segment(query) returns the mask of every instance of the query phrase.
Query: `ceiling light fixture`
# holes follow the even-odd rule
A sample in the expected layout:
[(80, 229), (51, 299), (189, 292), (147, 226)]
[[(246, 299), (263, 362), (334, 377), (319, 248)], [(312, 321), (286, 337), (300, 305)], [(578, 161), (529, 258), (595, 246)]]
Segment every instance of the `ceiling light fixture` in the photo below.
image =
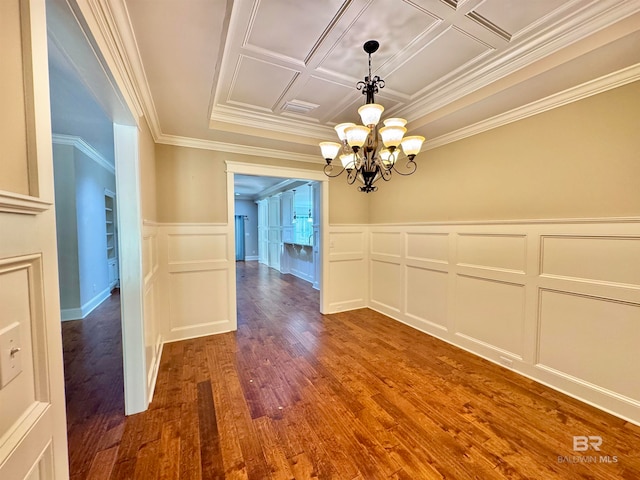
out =
[[(337, 125), (335, 129), (341, 142), (320, 142), (321, 153), (326, 161), (324, 172), (328, 177), (336, 177), (346, 171), (348, 184), (353, 184), (357, 179), (364, 184), (357, 189), (362, 192), (368, 193), (378, 190), (374, 183), (381, 178), (386, 181), (390, 181), (393, 171), (400, 175), (407, 176), (413, 174), (416, 170), (415, 156), (419, 153), (425, 139), (421, 136), (411, 136), (405, 137), (407, 120), (400, 118), (391, 118), (384, 120), (384, 128), (377, 127), (385, 107), (375, 103), (375, 93), (386, 84), (379, 76), (371, 76), (371, 55), (379, 49), (379, 42), (369, 39), (362, 47), (368, 56), (369, 75), (355, 85), (366, 97), (366, 103), (358, 109), (363, 125), (356, 125), (352, 123), (344, 123)], [(334, 168), (333, 161), (338, 155), (342, 165), (338, 173), (333, 173)], [(407, 160), (401, 169), (397, 168), (399, 161)]]

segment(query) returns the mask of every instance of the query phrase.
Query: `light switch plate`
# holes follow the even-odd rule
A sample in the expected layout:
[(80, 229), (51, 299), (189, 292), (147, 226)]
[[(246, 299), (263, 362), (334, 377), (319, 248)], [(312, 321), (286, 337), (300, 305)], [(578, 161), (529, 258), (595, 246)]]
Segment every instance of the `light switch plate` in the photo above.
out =
[(0, 389), (3, 388), (22, 371), (21, 362), (20, 325), (17, 321), (0, 331)]

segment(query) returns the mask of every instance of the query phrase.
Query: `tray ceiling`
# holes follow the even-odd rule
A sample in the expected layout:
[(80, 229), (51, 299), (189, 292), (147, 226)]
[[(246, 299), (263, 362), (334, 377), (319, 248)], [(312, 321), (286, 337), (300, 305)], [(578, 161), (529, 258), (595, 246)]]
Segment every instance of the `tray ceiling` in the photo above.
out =
[[(433, 139), (596, 78), (640, 63), (640, 0), (597, 0), (326, 0), (306, 1), (280, 0), (192, 0), (184, 3), (171, 0), (122, 0), (126, 22), (117, 22), (118, 29), (130, 29), (134, 42), (128, 45), (127, 55), (142, 67), (137, 78), (152, 129), (157, 141), (225, 149), (232, 145), (269, 156), (285, 152), (284, 158), (322, 161), (318, 153), (317, 140), (334, 140), (333, 125), (346, 121), (357, 121), (356, 108), (365, 101), (354, 85), (367, 74), (367, 55), (362, 49), (363, 42), (374, 38), (382, 44), (372, 59), (373, 71), (387, 83), (376, 98), (386, 109), (384, 116), (403, 116), (409, 120), (409, 132)], [(561, 65), (572, 64), (570, 79)]]

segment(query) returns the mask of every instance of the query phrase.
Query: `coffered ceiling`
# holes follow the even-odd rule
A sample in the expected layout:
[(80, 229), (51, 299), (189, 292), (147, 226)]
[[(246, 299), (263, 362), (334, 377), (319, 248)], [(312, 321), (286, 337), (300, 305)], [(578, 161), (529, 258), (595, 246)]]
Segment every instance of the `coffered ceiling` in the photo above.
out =
[(96, 0), (114, 18), (144, 109), (156, 141), (273, 157), (322, 162), (317, 142), (336, 139), (332, 126), (345, 121), (359, 121), (356, 110), (365, 100), (355, 86), (367, 73), (367, 56), (361, 47), (367, 39), (379, 40), (380, 48), (372, 57), (372, 71), (386, 82), (376, 98), (386, 109), (384, 116), (401, 116), (409, 119), (409, 134), (425, 135), (427, 149), (592, 93), (640, 78), (640, 0), (166, 0)]

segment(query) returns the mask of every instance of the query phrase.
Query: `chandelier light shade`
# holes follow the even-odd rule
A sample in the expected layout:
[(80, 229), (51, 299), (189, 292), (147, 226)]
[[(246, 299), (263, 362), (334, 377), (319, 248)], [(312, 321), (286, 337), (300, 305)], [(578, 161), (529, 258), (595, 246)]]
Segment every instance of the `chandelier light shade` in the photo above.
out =
[(356, 125), (345, 129), (346, 136), (346, 140), (352, 148), (359, 148), (363, 146), (367, 139), (371, 130), (367, 127), (360, 125)]
[[(363, 184), (358, 190), (367, 193), (376, 191), (378, 187), (373, 184), (381, 178), (386, 181), (390, 180), (393, 172), (405, 176), (413, 174), (416, 170), (415, 156), (419, 153), (425, 138), (421, 136), (405, 136), (407, 120), (400, 118), (388, 118), (383, 121), (384, 127), (378, 128), (384, 107), (375, 103), (375, 95), (386, 83), (378, 76), (371, 76), (371, 55), (379, 49), (379, 43), (374, 40), (368, 40), (363, 47), (368, 56), (369, 75), (356, 84), (356, 88), (366, 95), (366, 103), (358, 109), (362, 124), (344, 123), (334, 126), (340, 142), (320, 142), (322, 155), (326, 162), (324, 169), (325, 174), (330, 177), (337, 177), (346, 171), (348, 184), (353, 184), (357, 179)], [(338, 157), (342, 166), (334, 173), (334, 161)]]
[(363, 125), (369, 126), (373, 126), (377, 125), (380, 120), (382, 114), (384, 110), (384, 106), (377, 104), (365, 104), (358, 109)]
[[(320, 146), (323, 158), (334, 158), (338, 153), (342, 147), (341, 143), (333, 142), (320, 142)], [(345, 138), (346, 140), (346, 135)]]

